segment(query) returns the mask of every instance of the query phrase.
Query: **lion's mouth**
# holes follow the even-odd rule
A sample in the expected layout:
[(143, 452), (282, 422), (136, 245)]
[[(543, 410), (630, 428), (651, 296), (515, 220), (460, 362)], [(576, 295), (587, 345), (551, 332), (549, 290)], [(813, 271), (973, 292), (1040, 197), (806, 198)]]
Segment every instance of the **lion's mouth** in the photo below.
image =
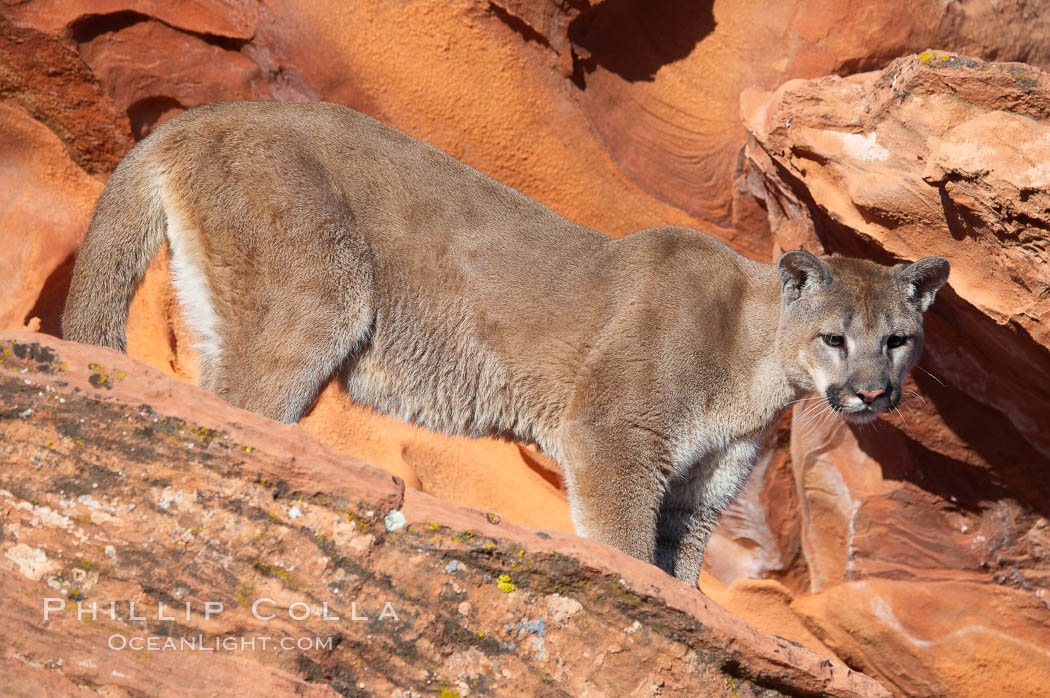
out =
[(889, 407), (882, 408), (866, 405), (858, 409), (848, 410), (838, 410), (840, 414), (846, 421), (859, 424), (868, 423), (876, 419), (879, 415), (888, 411)]
[(895, 403), (889, 400), (881, 399), (874, 402), (856, 405), (844, 405), (836, 401), (830, 401), (834, 410), (844, 419), (849, 422), (861, 424), (870, 422), (874, 420), (880, 415), (888, 413), (894, 409)]

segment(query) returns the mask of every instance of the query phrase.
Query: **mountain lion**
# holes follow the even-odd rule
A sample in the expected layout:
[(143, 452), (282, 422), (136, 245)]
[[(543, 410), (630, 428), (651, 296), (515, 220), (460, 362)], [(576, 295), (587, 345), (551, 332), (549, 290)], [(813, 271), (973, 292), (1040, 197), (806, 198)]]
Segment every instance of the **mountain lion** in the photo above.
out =
[(746, 480), (767, 431), (789, 404), (813, 390), (846, 419), (861, 422), (896, 407), (903, 377), (917, 359), (923, 343), (922, 316), (949, 275), (949, 262), (937, 256), (890, 268), (855, 259), (787, 252), (775, 266), (751, 261), (717, 240), (687, 228), (657, 227), (614, 240), (565, 219), (546, 207), (420, 141), (343, 106), (240, 102), (199, 107), (170, 120), (132, 150), (113, 173), (98, 202), (76, 263), (63, 321), (65, 338), (124, 350), (126, 313), (136, 286), (165, 239), (170, 243), (174, 287), (188, 322), (200, 339), (201, 385), (239, 406), (287, 422), (297, 421), (332, 374), (344, 369), (350, 396), (361, 403), (446, 434), (505, 437), (535, 443), (562, 464), (577, 532), (647, 560), (695, 586), (709, 531)]

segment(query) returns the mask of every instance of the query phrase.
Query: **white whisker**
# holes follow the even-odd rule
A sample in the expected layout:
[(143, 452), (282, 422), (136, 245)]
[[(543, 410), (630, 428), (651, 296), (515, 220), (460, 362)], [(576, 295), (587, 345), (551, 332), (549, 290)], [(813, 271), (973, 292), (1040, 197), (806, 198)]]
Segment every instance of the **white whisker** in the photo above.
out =
[(921, 366), (920, 367), (917, 363), (914, 367), (918, 368), (935, 380), (942, 386), (947, 386), (944, 382), (936, 376)]
[(796, 403), (804, 402), (808, 401), (826, 399), (822, 396), (816, 396), (794, 400), (786, 404), (785, 407), (789, 406)]
[(923, 402), (924, 406), (928, 406), (927, 400), (920, 394), (914, 390), (909, 389), (904, 392), (907, 394), (913, 395), (919, 399)]
[(818, 416), (823, 416), (818, 426), (822, 429), (827, 425), (829, 419), (833, 419), (837, 416), (837, 412), (829, 404), (828, 408)]
[(832, 409), (830, 403), (822, 405), (818, 405), (815, 407), (824, 407), (820, 411), (814, 413), (813, 409), (808, 410), (808, 414), (802, 414), (803, 418), (809, 417), (804, 422), (807, 427), (814, 425), (818, 418), (825, 414), (827, 412)]
[(900, 410), (896, 407), (894, 407), (895, 410), (900, 417), (902, 421), (905, 425), (907, 427), (909, 426), (906, 420)]
[[(814, 405), (807, 406), (800, 416), (805, 416), (811, 414), (822, 406), (822, 403), (818, 403)], [(825, 398), (824, 404), (830, 407), (830, 405)]]

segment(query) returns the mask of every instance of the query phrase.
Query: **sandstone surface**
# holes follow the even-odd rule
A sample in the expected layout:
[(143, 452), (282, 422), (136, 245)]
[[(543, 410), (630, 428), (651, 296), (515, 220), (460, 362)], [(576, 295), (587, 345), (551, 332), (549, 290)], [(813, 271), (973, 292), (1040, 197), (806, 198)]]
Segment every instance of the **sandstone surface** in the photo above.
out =
[(839, 656), (908, 695), (1038, 695), (1050, 670), (1050, 479), (1050, 242), (1050, 203), (1046, 193), (1050, 152), (1050, 76), (1024, 64), (986, 62), (934, 50), (893, 61), (885, 70), (860, 75), (791, 81), (770, 94), (746, 93), (742, 100), (743, 118), (751, 133), (738, 181), (768, 212), (770, 226), (779, 247), (862, 256), (893, 264), (936, 253), (951, 259), (952, 277), (927, 317), (927, 345), (901, 413), (868, 429), (854, 429), (795, 408), (790, 461), (800, 499), (798, 541), (806, 562), (806, 588), (796, 587), (792, 604), (806, 626)]
[(0, 102), (0, 214), (0, 285), (0, 327), (21, 327), (34, 316), (41, 320), (46, 331), (57, 334), (60, 330), (59, 319), (75, 256), (102, 184), (75, 164), (61, 140), (43, 124), (18, 107)]
[[(994, 60), (1050, 67), (1049, 14), (1035, 3), (974, 1), (733, 3), (507, 0), (412, 0), (405, 3), (225, 0), (7, 0), (0, 10), (0, 328), (32, 327), (56, 335), (76, 246), (102, 183), (134, 141), (180, 110), (219, 99), (337, 100), (419, 136), (580, 222), (614, 235), (663, 223), (699, 226), (759, 260), (790, 247), (846, 252), (891, 261), (944, 252), (955, 265), (952, 283), (928, 320), (930, 344), (901, 421), (880, 423), (878, 433), (830, 431), (799, 413), (781, 425), (751, 481), (712, 539), (701, 587), (757, 626), (872, 671), (900, 693), (1039, 693), (1048, 645), (1039, 628), (1047, 598), (1047, 320), (1044, 154), (1045, 76), (1030, 67), (987, 64), (930, 53), (885, 73), (780, 85), (788, 80), (869, 71), (932, 45)], [(301, 427), (327, 444), (381, 466), (431, 495), (501, 513), (506, 521), (571, 530), (556, 463), (511, 443), (446, 439), (353, 406), (331, 385)], [(155, 262), (134, 302), (129, 329), (131, 354), (186, 382), (195, 378), (195, 354), (171, 293), (163, 255)]]
[(791, 642), (761, 633), (673, 578), (611, 548), (553, 530), (528, 529), (418, 493), (384, 471), (327, 448), (292, 425), (277, 425), (110, 350), (61, 342), (43, 334), (5, 333), (0, 338), (0, 574), (5, 590), (0, 600), (0, 655), (16, 689), (81, 694), (229, 694), (255, 684), (268, 695), (655, 695), (889, 695), (874, 680)]
[[(772, 244), (764, 214), (749, 197), (733, 196), (732, 172), (746, 133), (736, 117), (738, 94), (747, 85), (771, 89), (785, 79), (874, 67), (907, 50), (935, 43), (1047, 65), (1046, 45), (1034, 30), (1049, 21), (1037, 10), (974, 3), (838, 4), (799, 2), (768, 8), (736, 3), (550, 2), (523, 0), (497, 2), (417, 0), (406, 4), (229, 1), (160, 3), (149, 0), (107, 0), (99, 4), (64, 0), (35, 0), (8, 5), (3, 12), (16, 36), (5, 63), (9, 75), (31, 75), (15, 91), (17, 104), (52, 128), (82, 167), (104, 176), (127, 148), (129, 131), (140, 139), (161, 121), (186, 108), (218, 99), (332, 99), (359, 108), (428, 141), (579, 221), (613, 235), (657, 224), (687, 224), (719, 234), (748, 255), (768, 259)], [(545, 472), (512, 444), (447, 440), (351, 406), (330, 388), (303, 426), (329, 443), (360, 454), (429, 491), (468, 503), (484, 501), (522, 522), (570, 528), (566, 503)], [(165, 282), (157, 277), (145, 286), (132, 314), (131, 353), (183, 378), (192, 377), (191, 342), (172, 344), (180, 329)], [(24, 280), (3, 327), (19, 327), (39, 316), (45, 331), (56, 332), (71, 260), (62, 246), (32, 242), (51, 256), (30, 262), (43, 277)], [(92, 107), (39, 109), (60, 81), (88, 91), (77, 102)], [(90, 200), (98, 191), (94, 184), (67, 185), (73, 199)], [(26, 186), (12, 188), (23, 199), (48, 202), (56, 197)], [(48, 239), (51, 232), (20, 224), (5, 231), (33, 229), (30, 240)], [(75, 128), (92, 130), (89, 148)], [(69, 63), (61, 74), (39, 67)]]
[[(684, 224), (715, 232), (752, 257), (769, 258), (773, 246), (764, 213), (749, 196), (734, 196), (731, 175), (746, 134), (736, 115), (739, 91), (748, 85), (771, 89), (785, 79), (875, 67), (906, 50), (937, 44), (1047, 65), (1047, 49), (1037, 29), (1049, 21), (1037, 9), (981, 3), (789, 3), (770, 8), (736, 3), (634, 2), (621, 1), (557, 3), (534, 0), (381, 3), (255, 2), (251, 0), (160, 3), (152, 0), (33, 0), (5, 5), (2, 15), (8, 37), (0, 96), (48, 126), (87, 173), (104, 177), (130, 144), (176, 112), (208, 101), (241, 98), (342, 101), (420, 137), (583, 223), (614, 235), (657, 224)], [(485, 502), (521, 522), (570, 528), (566, 503), (548, 469), (510, 443), (447, 440), (351, 406), (337, 390), (329, 389), (303, 426), (329, 443), (360, 454), (433, 493), (469, 503)], [(69, 243), (51, 244), (52, 231), (35, 220), (8, 224), (0, 234), (25, 236), (27, 245), (4, 245), (23, 279), (3, 315), (3, 327), (21, 327), (38, 316), (43, 330), (56, 333), (71, 261)], [(131, 353), (181, 378), (192, 378), (193, 357), (172, 304), (161, 270), (143, 288), (132, 314)], [(98, 194), (95, 182), (64, 183), (61, 190), (36, 190), (30, 181), (7, 190), (24, 201), (84, 202)], [(82, 228), (87, 214), (82, 202), (74, 206), (69, 229)], [(35, 246), (39, 259), (22, 259)]]

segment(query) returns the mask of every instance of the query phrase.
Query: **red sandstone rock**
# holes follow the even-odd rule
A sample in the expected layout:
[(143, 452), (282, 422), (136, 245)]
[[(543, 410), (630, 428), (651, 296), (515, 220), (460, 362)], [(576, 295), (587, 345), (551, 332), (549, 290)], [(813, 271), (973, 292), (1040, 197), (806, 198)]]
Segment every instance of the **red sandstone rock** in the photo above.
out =
[[(573, 218), (613, 235), (664, 222), (707, 228), (754, 257), (769, 258), (772, 229), (780, 246), (814, 245), (811, 220), (854, 196), (863, 225), (824, 244), (868, 256), (904, 257), (942, 245), (967, 248), (966, 295), (943, 295), (928, 323), (932, 344), (923, 365), (949, 384), (943, 387), (918, 370), (915, 385), (933, 407), (905, 413), (909, 426), (838, 439), (821, 458), (797, 444), (798, 464), (780, 446), (713, 536), (705, 577), (731, 608), (776, 633), (803, 643), (824, 642), (859, 667), (875, 666), (894, 685), (919, 691), (910, 679), (906, 635), (858, 633), (870, 604), (846, 614), (835, 604), (850, 602), (838, 573), (930, 583), (977, 573), (974, 598), (990, 579), (1047, 599), (1045, 439), (1041, 439), (1046, 326), (1031, 259), (1045, 261), (1045, 238), (1026, 237), (1025, 218), (1045, 219), (1038, 187), (1028, 190), (1016, 164), (1039, 149), (1016, 118), (997, 116), (937, 136), (941, 144), (917, 180), (907, 167), (888, 176), (869, 169), (824, 184), (809, 176), (801, 185), (815, 200), (770, 221), (760, 203), (792, 200), (790, 190), (757, 202), (748, 192), (781, 186), (774, 164), (752, 147), (749, 176), (728, 184), (747, 131), (736, 120), (738, 94), (747, 86), (771, 89), (787, 79), (878, 68), (902, 52), (935, 45), (1047, 67), (1047, 15), (1030, 4), (799, 2), (778, 5), (649, 3), (641, 16), (631, 2), (553, 3), (537, 0), (377, 3), (107, 0), (28, 0), (0, 8), (0, 138), (5, 172), (0, 201), (0, 327), (20, 328), (35, 315), (45, 331), (56, 332), (76, 238), (101, 183), (83, 173), (105, 176), (131, 144), (129, 122), (139, 138), (167, 116), (199, 102), (239, 96), (343, 101), (429, 141)], [(365, 458), (442, 497), (502, 512), (509, 520), (568, 529), (570, 522), (555, 470), (512, 444), (445, 439), (351, 406), (333, 385), (302, 426), (330, 445)], [(163, 258), (155, 262), (133, 306), (129, 335), (132, 354), (185, 381), (195, 376), (193, 351), (168, 288)], [(987, 83), (940, 74), (949, 88), (980, 93), (973, 101), (1038, 117), (1043, 90), (1025, 88), (1026, 68), (1019, 79)], [(1024, 623), (996, 625), (990, 606), (975, 604), (987, 629), (978, 659), (987, 666), (1017, 643), (1042, 642)], [(979, 695), (987, 687), (944, 663), (948, 650), (921, 632), (913, 637), (934, 642), (919, 660), (935, 667), (931, 685)], [(944, 206), (927, 201), (916, 210), (906, 195), (890, 195), (902, 181), (919, 191), (943, 188), (962, 240), (943, 238)], [(903, 589), (885, 597), (898, 616), (924, 618)], [(914, 124), (954, 118), (956, 111), (912, 106)], [(824, 492), (837, 471), (853, 488), (846, 503)], [(959, 159), (960, 146), (990, 138), (996, 151)], [(899, 214), (912, 219), (903, 240), (881, 231)], [(769, 96), (751, 94), (750, 120)], [(1017, 356), (1025, 371), (1010, 371), (1006, 356)], [(770, 576), (784, 585), (747, 580), (750, 575)], [(922, 231), (922, 214), (941, 241)], [(48, 668), (23, 669), (54, 678)]]
[(329, 2), (273, 2), (277, 22), (288, 22), (306, 41), (272, 40), (320, 93), (376, 115), (516, 187), (571, 218), (616, 236), (646, 226), (673, 223), (710, 229), (747, 254), (767, 260), (771, 252), (767, 227), (752, 215), (747, 198), (733, 205), (732, 176), (746, 132), (736, 119), (740, 90), (755, 84), (769, 90), (786, 79), (881, 66), (903, 52), (935, 44), (1049, 65), (1050, 55), (1036, 28), (1050, 22), (1038, 13), (932, 0), (917, 3), (803, 2), (766, 4), (614, 1), (553, 3), (543, 0), (416, 2), (407, 7), (358, 4), (333, 9)]
[(791, 460), (801, 504), (799, 540), (808, 570), (808, 588), (794, 586), (791, 604), (811, 632), (851, 665), (864, 668), (904, 694), (1036, 694), (1050, 669), (1050, 483), (1045, 476), (1050, 460), (1050, 267), (1045, 163), (1050, 157), (1050, 76), (1021, 64), (991, 64), (943, 53), (927, 52), (895, 61), (885, 71), (850, 77), (788, 82), (772, 94), (745, 94), (741, 111), (752, 134), (739, 180), (768, 209), (770, 227), (780, 247), (852, 254), (894, 263), (937, 253), (952, 261), (952, 275), (927, 318), (927, 346), (902, 412), (870, 429), (852, 429), (796, 408), (791, 435)]
[[(23, 691), (238, 692), (258, 683), (268, 695), (450, 691), (530, 695), (557, 687), (571, 695), (804, 695), (887, 696), (877, 682), (808, 650), (755, 630), (664, 572), (605, 546), (559, 532), (527, 529), (405, 489), (400, 479), (322, 446), (299, 429), (248, 413), (108, 349), (64, 343), (41, 334), (5, 333), (0, 341), (0, 478), (0, 573), (1, 657)], [(245, 647), (238, 638), (332, 638), (332, 645), (279, 651)], [(130, 637), (183, 648), (186, 641), (221, 646), (221, 652), (122, 650)], [(223, 611), (205, 615), (207, 602), (223, 603)], [(80, 615), (85, 607), (102, 609), (90, 620)]]
[[(409, 5), (305, 3), (104, 1), (33, 0), (5, 7), (4, 13), (24, 31), (54, 44), (45, 52), (35, 43), (12, 52), (22, 64), (56, 65), (59, 45), (71, 56), (78, 49), (96, 73), (73, 72), (65, 84), (100, 84), (128, 115), (137, 137), (182, 108), (224, 98), (335, 99), (365, 110), (442, 148), (581, 222), (615, 235), (650, 225), (672, 223), (711, 228), (751, 256), (769, 257), (769, 230), (751, 199), (740, 197), (731, 208), (728, 176), (745, 133), (734, 118), (738, 92), (746, 85), (772, 87), (785, 78), (875, 66), (902, 48), (940, 41), (1044, 63), (1045, 44), (1032, 29), (1044, 20), (1011, 7), (994, 11), (970, 3), (864, 6), (798, 3), (768, 8), (720, 5), (709, 11), (687, 3), (660, 2), (638, 17), (630, 2), (557, 3), (523, 0), (496, 2), (416, 2)], [(349, 407), (337, 391), (329, 390), (304, 426), (330, 443), (359, 452), (437, 494), (490, 502), (518, 520), (569, 527), (565, 499), (534, 476), (537, 472), (513, 445), (444, 440)], [(136, 300), (132, 352), (184, 378), (193, 376), (188, 340), (173, 347), (165, 338), (180, 336), (164, 280), (154, 277)], [(65, 278), (50, 261), (46, 294), (31, 280), (24, 292), (46, 330), (56, 332)], [(462, 480), (484, 484), (493, 468), (508, 475), (510, 488), (499, 482), (482, 491), (451, 484), (446, 472), (471, 473)], [(37, 69), (32, 94), (49, 95), (59, 78)], [(84, 112), (66, 121), (96, 129), (106, 125), (107, 116)], [(120, 154), (126, 148), (109, 136), (95, 139), (106, 152)], [(415, 474), (411, 453), (427, 453), (417, 461), (437, 470)], [(724, 568), (753, 568), (752, 561), (742, 566), (723, 555)], [(767, 550), (766, 569), (782, 554)], [(754, 530), (764, 525), (756, 518), (743, 524)], [(93, 151), (80, 145), (77, 163)], [(79, 186), (73, 196), (90, 196)]]
[(250, 40), (256, 34), (263, 9), (257, 0), (35, 0), (16, 4), (8, 10), (17, 21), (48, 33), (58, 35), (71, 28), (77, 40), (77, 34), (96, 32), (103, 28), (130, 22), (142, 17), (154, 17), (167, 25), (192, 33), (233, 39)]
[(86, 228), (94, 202), (102, 188), (102, 184), (79, 168), (71, 159), (62, 141), (44, 125), (16, 106), (0, 103), (0, 213), (0, 328), (22, 327), (33, 317), (43, 318), (45, 331), (59, 332), (59, 316), (72, 268), (72, 260)]
[(567, 26), (573, 54), (572, 92), (610, 155), (637, 185), (660, 200), (724, 227), (737, 226), (730, 239), (739, 250), (763, 259), (770, 255), (763, 227), (741, 230), (739, 226), (752, 224), (744, 207), (733, 202), (732, 177), (746, 133), (735, 118), (740, 91), (754, 85), (768, 90), (791, 78), (855, 72), (882, 66), (896, 56), (933, 45), (1006, 60), (1023, 60), (1041, 66), (1050, 65), (1050, 52), (1037, 27), (1050, 30), (1050, 14), (976, 3), (847, 1), (836, 3), (805, 0), (787, 3), (694, 3), (670, 1), (652, 2), (594, 2)]
[[(900, 260), (941, 253), (953, 262), (950, 286), (929, 317), (929, 340), (923, 364), (946, 385), (919, 371), (915, 381), (934, 398), (941, 423), (929, 425), (941, 434), (937, 451), (981, 469), (993, 454), (1003, 485), (1038, 499), (1050, 498), (1046, 481), (1026, 477), (1024, 463), (1050, 460), (1050, 436), (1042, 426), (1050, 420), (1050, 298), (1050, 261), (1046, 231), (1050, 226), (1043, 186), (1050, 182), (1041, 163), (1050, 156), (1050, 126), (1044, 100), (1050, 99), (1050, 77), (1025, 65), (989, 64), (930, 53), (898, 61), (882, 73), (846, 80), (832, 78), (785, 84), (768, 103), (744, 115), (756, 138), (748, 152), (748, 176), (766, 202), (775, 236), (785, 227), (791, 244), (819, 245), (828, 250)], [(999, 433), (986, 433), (992, 424), (1015, 435), (1005, 453)], [(1010, 359), (991, 363), (986, 357), (1005, 355)]]
[(57, 38), (30, 28), (14, 25), (0, 12), (0, 100), (13, 107), (18, 107), (53, 131), (73, 160), (90, 174), (109, 174), (132, 144), (126, 117), (104, 94), (99, 82), (75, 50)]
[(1045, 694), (1048, 665), (1047, 648), (1050, 644), (1046, 603), (1030, 592), (1015, 588), (996, 586), (963, 578), (941, 581), (925, 581), (873, 578), (839, 584), (824, 593), (806, 596), (791, 603), (803, 622), (839, 655), (852, 665), (868, 667), (899, 695), (1036, 696)]
[(33, 29), (15, 26), (0, 14), (0, 222), (0, 328), (21, 328), (29, 322), (49, 333), (57, 334), (74, 258), (103, 181), (92, 175), (108, 174), (132, 144), (126, 117), (107, 97), (81, 57), (61, 41)]
[[(238, 51), (214, 45), (195, 35), (180, 31), (159, 22), (143, 20), (122, 28), (83, 38), (79, 45), (81, 55), (107, 89), (108, 94), (130, 117), (137, 138), (145, 137), (154, 125), (186, 108), (216, 101), (244, 99), (258, 100), (269, 96), (261, 70), (256, 63)], [(201, 74), (209, 76), (207, 82), (200, 79)]]

